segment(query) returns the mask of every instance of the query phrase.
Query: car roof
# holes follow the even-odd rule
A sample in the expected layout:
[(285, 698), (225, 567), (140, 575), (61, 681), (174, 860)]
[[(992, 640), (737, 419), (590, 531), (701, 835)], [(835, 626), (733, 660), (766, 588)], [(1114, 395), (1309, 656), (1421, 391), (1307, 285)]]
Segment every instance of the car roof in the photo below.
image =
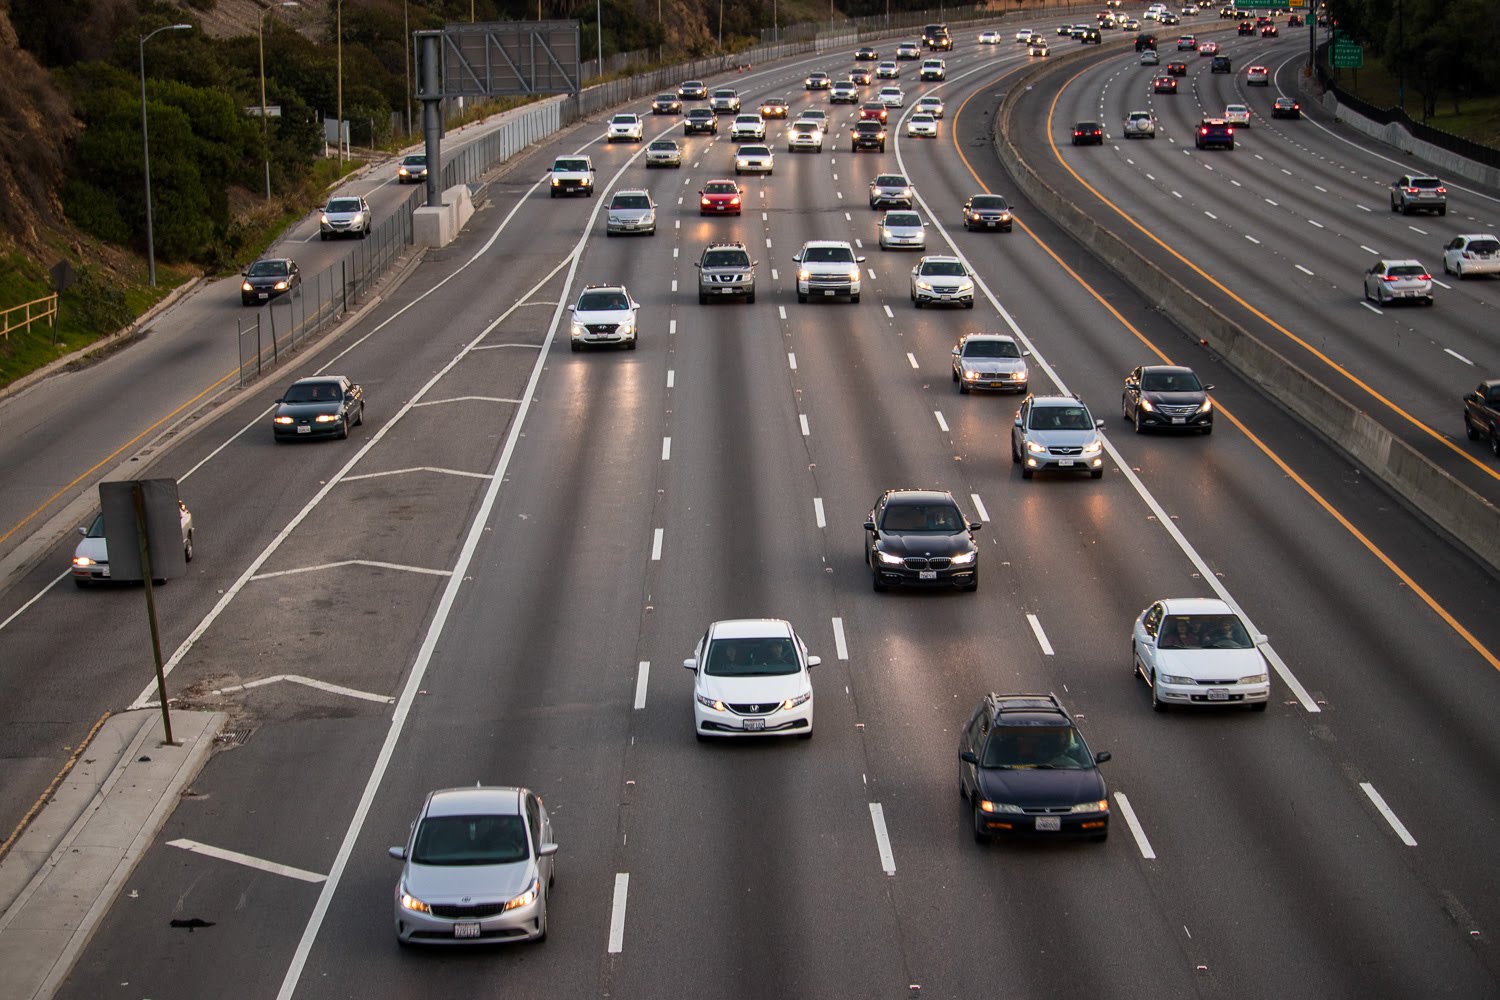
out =
[(950, 491), (925, 490), (915, 489), (892, 489), (885, 492), (885, 496), (888, 502), (916, 505), (920, 504), (957, 503)]
[(1150, 365), (1141, 367), (1142, 373), (1163, 374), (1169, 373), (1176, 374), (1190, 374), (1194, 371), (1189, 367), (1185, 366), (1165, 365)]
[(617, 291), (628, 294), (627, 290), (623, 284), (590, 284), (585, 286), (583, 292), (594, 291)]
[(1415, 266), (1420, 267), (1424, 266), (1418, 260), (1412, 259), (1382, 258), (1379, 262), (1387, 267), (1404, 266)]
[(1172, 615), (1219, 614), (1230, 614), (1234, 613), (1227, 603), (1219, 599), (1205, 598), (1169, 598), (1161, 600), (1166, 613)]
[(1030, 397), (1034, 407), (1049, 406), (1084, 406), (1082, 400), (1078, 397), (1063, 395), (1037, 395)]
[[(966, 334), (961, 338), (963, 342), (1006, 342), (1015, 343), (1015, 337), (1006, 334), (978, 333)], [(955, 260), (958, 258), (939, 258), (944, 259)]]
[(318, 376), (307, 377), (296, 380), (292, 385), (317, 385), (347, 381), (347, 377), (339, 375), (322, 375)]
[(487, 814), (516, 815), (520, 812), (520, 789), (515, 787), (495, 786), (476, 786), (436, 790), (429, 794), (425, 816), (443, 816)]
[(792, 634), (790, 623), (781, 619), (743, 619), (723, 620), (712, 623), (709, 630), (713, 639), (730, 638), (764, 638), (769, 637), (790, 638)]
[(852, 245), (849, 241), (843, 240), (807, 240), (803, 246), (804, 249), (817, 248), (825, 248), (830, 247), (852, 249)]

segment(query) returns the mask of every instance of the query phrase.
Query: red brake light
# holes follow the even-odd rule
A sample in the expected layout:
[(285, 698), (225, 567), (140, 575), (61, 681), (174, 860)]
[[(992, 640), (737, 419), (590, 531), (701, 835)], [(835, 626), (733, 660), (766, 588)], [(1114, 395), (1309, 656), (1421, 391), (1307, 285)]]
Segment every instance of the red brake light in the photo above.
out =
[(1409, 187), (1405, 189), (1406, 193), (1411, 194), (1418, 194), (1418, 188), (1414, 187)]
[(1234, 133), (1234, 128), (1230, 126), (1227, 130), (1227, 133), (1232, 136)]
[(1446, 194), (1446, 186), (1440, 186), (1435, 190), (1439, 194)]
[(1430, 281), (1432, 276), (1428, 273), (1424, 273), (1420, 275), (1418, 280)]
[(1200, 127), (1200, 135), (1207, 135), (1209, 130), (1205, 127)]

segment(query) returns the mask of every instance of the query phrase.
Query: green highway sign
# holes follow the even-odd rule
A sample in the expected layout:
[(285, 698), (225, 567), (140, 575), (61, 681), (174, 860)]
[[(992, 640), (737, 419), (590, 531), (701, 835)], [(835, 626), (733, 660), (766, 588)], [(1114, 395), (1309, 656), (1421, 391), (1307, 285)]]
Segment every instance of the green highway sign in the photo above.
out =
[(1332, 67), (1337, 68), (1344, 68), (1357, 69), (1363, 66), (1363, 48), (1359, 44), (1340, 40), (1334, 43), (1332, 54)]
[(1234, 7), (1241, 9), (1277, 9), (1287, 6), (1287, 0), (1234, 0)]

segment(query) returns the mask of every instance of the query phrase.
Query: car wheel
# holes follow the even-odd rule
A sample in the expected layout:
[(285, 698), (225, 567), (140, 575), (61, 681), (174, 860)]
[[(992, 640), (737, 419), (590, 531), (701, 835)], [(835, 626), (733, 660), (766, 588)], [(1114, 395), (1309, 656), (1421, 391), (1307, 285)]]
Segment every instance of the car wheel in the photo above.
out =
[(753, 290), (747, 294), (746, 299), (746, 304), (754, 304), (756, 299), (756, 295)]
[(1138, 434), (1142, 433), (1143, 428), (1139, 409), (1137, 409), (1133, 415), (1132, 421), (1134, 432)]
[(362, 426), (365, 413), (365, 408), (363, 403), (361, 403), (358, 416), (355, 422), (355, 426)]
[(695, 730), (695, 735), (697, 742), (704, 743), (710, 742), (710, 738), (700, 731)]
[(1153, 677), (1147, 679), (1151, 689), (1151, 706), (1153, 710), (1158, 713), (1165, 713), (1168, 708), (1167, 704), (1159, 699), (1157, 688)]
[(796, 738), (803, 741), (812, 740), (813, 732), (810, 727), (806, 732), (797, 733)]
[(1203, 426), (1201, 430), (1201, 434), (1205, 436), (1210, 435), (1213, 430), (1213, 425), (1214, 424), (1210, 423)]
[(571, 351), (575, 352), (580, 352), (582, 348), (581, 344), (577, 342), (570, 342), (570, 347)]
[[(1443, 262), (1443, 269), (1445, 274), (1449, 274), (1453, 273), (1452, 269), (1445, 255)], [(1461, 270), (1460, 275), (1461, 277)]]
[(982, 814), (977, 805), (972, 808), (973, 821), (972, 819), (972, 830), (974, 839), (977, 844), (986, 845), (990, 843), (992, 839), (989, 834), (982, 831)]
[(1267, 710), (1270, 701), (1265, 701), (1253, 703), (1251, 706), (1251, 711), (1263, 712)]
[(613, 237), (617, 234), (614, 231), (607, 229), (606, 234), (607, 237)]
[(1019, 464), (1021, 459), (1013, 437), (1012, 436), (1011, 447), (1011, 457), (1013, 464)]
[(872, 575), (872, 591), (879, 593), (883, 593), (887, 591), (887, 586), (883, 583), (881, 581), (877, 572), (877, 574)]
[(1466, 415), (1464, 421), (1465, 432), (1468, 440), (1478, 440), (1481, 436)]
[(912, 298), (913, 307), (918, 309), (922, 308), (923, 304), (922, 300), (914, 295)]
[(191, 563), (194, 553), (194, 541), (193, 532), (191, 529), (184, 541), (184, 553), (185, 561)]
[(341, 440), (349, 438), (350, 425), (346, 415), (342, 422), (340, 430), (339, 437)]
[(1023, 480), (1031, 480), (1034, 475), (1034, 470), (1029, 467), (1023, 466), (1021, 473)]
[(950, 370), (951, 377), (953, 382), (957, 383), (960, 381), (959, 372), (955, 367)]
[(1437, 214), (1440, 216), (1446, 216), (1446, 206), (1439, 208)]
[(1490, 429), (1490, 444), (1492, 452), (1497, 458), (1500, 458), (1500, 427), (1492, 426)]
[(320, 232), (320, 241), (326, 241), (330, 238), (328, 233)]
[(979, 586), (979, 582), (976, 571), (974, 579), (970, 584), (966, 585), (961, 588), (964, 592), (972, 593), (977, 591)]
[(1101, 467), (1099, 468), (1090, 470), (1090, 474), (1091, 478), (1097, 480), (1101, 479), (1105, 470)]
[(959, 381), (959, 388), (960, 394), (970, 394), (970, 387), (968, 383), (961, 380), (960, 382), (955, 375), (955, 381)]
[(543, 897), (543, 903), (538, 923), (538, 932), (533, 941), (540, 942), (546, 941), (547, 936), (547, 908), (544, 892)]
[(1096, 843), (1101, 843), (1107, 841), (1108, 834), (1105, 832), (1091, 836), (1091, 840)]
[(858, 304), (860, 301), (860, 293), (853, 293), (850, 297), (851, 304)]
[(974, 309), (974, 300), (970, 299), (964, 302), (964, 308), (969, 309)]
[(799, 303), (805, 303), (809, 300), (805, 293), (798, 292), (797, 298)]
[(705, 305), (708, 301), (708, 296), (702, 293), (699, 293), (698, 300), (700, 305)]
[(627, 350), (633, 351), (637, 349), (638, 340), (633, 336), (626, 346)]

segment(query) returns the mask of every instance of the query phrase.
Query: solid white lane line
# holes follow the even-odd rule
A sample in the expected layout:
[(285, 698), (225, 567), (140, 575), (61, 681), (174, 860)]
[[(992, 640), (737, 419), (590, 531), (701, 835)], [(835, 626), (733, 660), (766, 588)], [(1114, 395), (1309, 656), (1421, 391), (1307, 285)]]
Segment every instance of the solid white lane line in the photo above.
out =
[(1252, 236), (1246, 235), (1245, 238), (1249, 241), (1258, 245), (1262, 242)]
[(1380, 251), (1369, 247), (1365, 245), (1360, 245), (1360, 249), (1364, 250), (1369, 253), (1379, 256)]
[(908, 352), (906, 356), (910, 364), (913, 369), (919, 369), (919, 365), (917, 360), (913, 353)]
[(1308, 223), (1318, 228), (1322, 229), (1327, 228), (1322, 224), (1315, 220), (1309, 219)]
[(841, 660), (848, 660), (848, 653), (845, 636), (843, 622), (841, 617), (833, 617), (831, 621), (834, 634), (836, 657)]
[(883, 815), (883, 810), (880, 803), (870, 803), (869, 807), (882, 869), (889, 876), (894, 876), (896, 869), (890, 841)]
[(1117, 791), (1115, 797), (1117, 805), (1138, 846), (1143, 859), (1150, 860), (1156, 859), (1156, 855), (1150, 843), (1125, 794)]
[(1303, 266), (1299, 264), (1294, 266), (1296, 269), (1307, 275), (1312, 276), (1314, 275), (1314, 272)]
[(651, 556), (651, 561), (660, 561), (664, 536), (664, 528), (656, 528), (654, 531)]
[(646, 701), (650, 661), (640, 661), (638, 665), (638, 672), (634, 704), (634, 709), (639, 710), (645, 707)]
[(1471, 360), (1449, 348), (1444, 348), (1444, 352), (1450, 355), (1465, 364), (1471, 366), (1474, 364)]
[(1050, 656), (1054, 655), (1054, 651), (1037, 616), (1029, 613), (1026, 616), (1036, 639), (1044, 655)]
[(671, 446), (671, 436), (664, 436), (662, 446), (662, 452), (661, 457), (662, 461), (666, 461), (670, 460)]
[(1405, 845), (1411, 847), (1417, 846), (1417, 842), (1398, 817), (1394, 813), (1377, 790), (1369, 782), (1361, 782), (1360, 786), (1370, 800), (1375, 806)]
[(990, 518), (981, 498), (977, 493), (971, 493), (971, 499), (981, 522), (989, 522)]
[(435, 576), (450, 576), (452, 571), (360, 559), (353, 559), (293, 568), (285, 570), (259, 573), (249, 578), (254, 581), (258, 581), (307, 573), (322, 572), (353, 565), (359, 565), (410, 573)]
[(797, 362), (795, 352), (788, 352), (788, 356), (789, 366), (791, 370), (797, 370)]
[(666, 388), (674, 388), (675, 384), (675, 370), (668, 369), (667, 373)]
[(669, 335), (674, 335), (677, 331), (677, 321), (674, 319), (669, 319)]
[(187, 839), (178, 839), (167, 842), (167, 846), (176, 847), (193, 853), (231, 862), (266, 872), (316, 884), (326, 881), (325, 875), (265, 860), (237, 852), (211, 846)]
[(617, 954), (623, 952), (624, 925), (626, 913), (629, 877), (629, 873), (617, 873), (615, 881), (608, 942), (608, 953)]
[(894, 314), (889, 304), (884, 304), (883, 307), (886, 314), (889, 319), (894, 319)]
[(820, 497), (815, 497), (813, 501), (816, 524), (819, 529), (826, 529), (826, 523), (824, 511), (823, 502)]
[(786, 309), (784, 305), (778, 305), (778, 309), (779, 319), (783, 321), (787, 319)]
[(941, 411), (934, 411), (934, 415), (940, 428), (944, 433), (949, 432), (949, 427)]
[(810, 428), (808, 418), (806, 414), (799, 414), (799, 421), (802, 435), (805, 437), (810, 435)]

